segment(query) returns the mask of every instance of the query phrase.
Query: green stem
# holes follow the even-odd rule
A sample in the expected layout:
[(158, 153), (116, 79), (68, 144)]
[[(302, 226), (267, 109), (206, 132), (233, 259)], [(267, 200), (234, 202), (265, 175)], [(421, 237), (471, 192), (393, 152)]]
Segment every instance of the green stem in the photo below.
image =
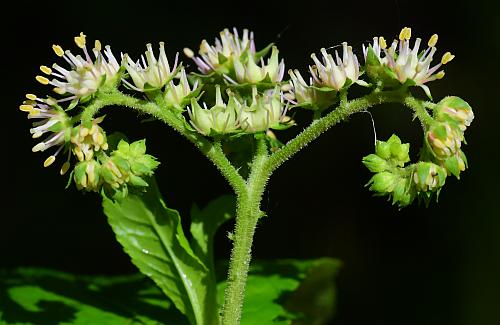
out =
[(259, 218), (263, 215), (260, 206), (266, 183), (269, 178), (265, 168), (268, 158), (266, 140), (260, 138), (254, 159), (252, 163), (251, 171), (244, 191), (238, 195), (235, 231), (233, 238), (233, 248), (231, 253), (227, 284), (225, 295), (224, 305), (222, 311), (222, 325), (234, 325), (240, 323), (245, 291), (246, 282), (251, 258), (251, 251), (255, 229)]
[(334, 125), (346, 119), (352, 114), (363, 111), (376, 104), (388, 102), (402, 102), (406, 95), (400, 91), (386, 91), (384, 92), (375, 92), (361, 98), (342, 103), (339, 107), (335, 109), (320, 119), (314, 121), (296, 137), (288, 142), (284, 147), (277, 151), (269, 158), (268, 168), (269, 175), (284, 162), (290, 158), (324, 132)]
[(158, 98), (157, 103), (138, 99), (128, 95), (124, 94), (117, 90), (99, 93), (97, 97), (82, 113), (82, 122), (87, 124), (102, 107), (114, 105), (132, 108), (138, 111), (152, 116), (168, 125), (185, 137), (195, 145), (220, 171), (237, 194), (245, 185), (245, 181), (223, 153), (220, 142), (216, 141), (212, 143), (200, 134), (187, 130), (181, 117), (171, 108), (167, 106), (162, 98)]
[(415, 98), (411, 96), (406, 96), (403, 102), (407, 107), (411, 108), (424, 126), (424, 130), (426, 125), (427, 126), (431, 124), (432, 124), (434, 120), (429, 113), (425, 107), (430, 105), (423, 101)]

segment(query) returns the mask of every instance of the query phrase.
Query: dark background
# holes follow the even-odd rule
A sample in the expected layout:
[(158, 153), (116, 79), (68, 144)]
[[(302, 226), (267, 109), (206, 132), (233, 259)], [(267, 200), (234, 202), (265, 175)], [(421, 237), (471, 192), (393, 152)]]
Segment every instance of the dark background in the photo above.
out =
[[(86, 274), (121, 274), (136, 271), (117, 243), (101, 211), (98, 196), (91, 194), (83, 195), (72, 188), (65, 190), (66, 178), (58, 176), (57, 167), (43, 168), (44, 154), (33, 154), (30, 149), (35, 143), (29, 136), (30, 123), (17, 108), (26, 93), (47, 91), (34, 80), (40, 64), (50, 65), (56, 58), (51, 49), (53, 42), (74, 49), (72, 38), (80, 31), (111, 46), (115, 54), (124, 51), (136, 57), (144, 51), (146, 42), (165, 41), (169, 58), (186, 46), (196, 49), (202, 37), (212, 41), (224, 27), (250, 28), (255, 31), (258, 48), (275, 41), (288, 68), (295, 67), (306, 70), (311, 52), (347, 41), (354, 46), (361, 59), (361, 44), (380, 34), (391, 40), (405, 26), (412, 26), (413, 34), (426, 40), (435, 32), (439, 34), (438, 56), (449, 49), (457, 58), (446, 67), (447, 77), (430, 85), (436, 100), (451, 94), (461, 96), (473, 106), (476, 118), (466, 134), (468, 144), (465, 148), (470, 164), (461, 181), (449, 178), (438, 203), (426, 208), (415, 205), (400, 211), (380, 198), (373, 197), (364, 185), (371, 175), (360, 163), (361, 157), (372, 151), (373, 137), (371, 123), (367, 114), (357, 114), (346, 123), (329, 131), (278, 170), (271, 180), (263, 208), (269, 215), (258, 226), (254, 249), (254, 258), (312, 258), (326, 256), (339, 258), (344, 264), (338, 278), (339, 308), (334, 324), (440, 324), (481, 325), (500, 324), (500, 216), (498, 212), (498, 126), (499, 120), (498, 89), (498, 10), (486, 2), (392, 1), (349, 2), (343, 1), (294, 3), (277, 1), (261, 4), (249, 1), (228, 3), (213, 1), (198, 3), (188, 1), (170, 2), (46, 2), (38, 4), (19, 2), (1, 14), (4, 26), (3, 65), (3, 161), (7, 164), (2, 174), (4, 192), (0, 222), (0, 267), (41, 266)], [(186, 216), (192, 201), (203, 204), (229, 190), (215, 168), (182, 138), (159, 123), (138, 123), (135, 113), (110, 109), (104, 127), (108, 132), (122, 130), (133, 140), (148, 137), (148, 151), (160, 158), (162, 164), (157, 173), (167, 203)], [(372, 109), (379, 138), (385, 140), (394, 132), (416, 149), (421, 143), (421, 130), (408, 111), (394, 105)], [(218, 258), (228, 258), (230, 246), (224, 232), (233, 228), (229, 225), (218, 235), (216, 249)]]

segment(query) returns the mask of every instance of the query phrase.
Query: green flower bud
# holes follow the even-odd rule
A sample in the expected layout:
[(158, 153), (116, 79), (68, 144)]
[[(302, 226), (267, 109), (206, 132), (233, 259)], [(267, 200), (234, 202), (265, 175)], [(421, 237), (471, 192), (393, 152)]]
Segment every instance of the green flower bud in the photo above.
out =
[(279, 52), (276, 46), (273, 46), (271, 56), (268, 61), (266, 66), (262, 60), (259, 67), (254, 60), (254, 56), (252, 55), (245, 56), (247, 62), (242, 62), (242, 57), (241, 57), (234, 61), (234, 67), (237, 81), (240, 83), (250, 83), (254, 84), (265, 81), (266, 81), (266, 76), (270, 82), (276, 83), (282, 80), (284, 72), (284, 61), (279, 62), (278, 55)]
[(392, 196), (392, 203), (395, 204), (397, 203), (399, 207), (403, 207), (407, 206), (412, 203), (415, 197), (415, 193), (410, 184), (406, 178), (400, 178), (396, 184), (393, 191)]
[(386, 160), (390, 160), (398, 166), (404, 166), (404, 164), (410, 160), (409, 155), (409, 149), (410, 145), (401, 143), (400, 138), (396, 135), (392, 135), (386, 142), (382, 141), (377, 141), (375, 151), (378, 156)]
[(201, 87), (198, 87), (198, 82), (197, 80), (191, 88), (184, 68), (181, 68), (179, 75), (179, 81), (176, 86), (173, 80), (172, 80), (166, 85), (164, 95), (164, 99), (167, 105), (173, 107), (177, 109), (182, 109), (190, 102), (191, 98), (196, 97), (199, 93), (201, 91)]
[(387, 142), (377, 140), (376, 144), (376, 148), (375, 151), (378, 156), (386, 160), (390, 159), (391, 157), (391, 145)]
[(445, 183), (447, 173), (445, 169), (433, 163), (429, 162), (420, 162), (415, 165), (415, 170), (413, 174), (413, 180), (415, 184), (418, 191), (426, 192), (429, 191), (434, 191), (442, 187)]
[(433, 153), (438, 159), (443, 160), (455, 154), (460, 149), (461, 145), (461, 140), (463, 140), (463, 135), (460, 130), (456, 128), (448, 123), (444, 122), (437, 122), (432, 125), (429, 130), (426, 134), (427, 141), (431, 148)]
[(460, 176), (460, 172), (464, 171), (466, 169), (467, 165), (467, 161), (464, 152), (460, 150), (452, 156), (449, 157), (445, 159), (443, 163), (443, 167), (445, 167), (448, 173), (449, 174), (453, 174), (455, 177), (459, 178)]
[(369, 155), (364, 157), (362, 161), (365, 166), (372, 172), (378, 173), (386, 170), (390, 167), (386, 160), (375, 154), (371, 154)]
[(469, 104), (460, 98), (455, 96), (449, 96), (441, 100), (436, 106), (434, 110), (434, 117), (438, 120), (443, 122), (450, 121), (454, 121), (459, 127), (463, 132), (470, 125), (474, 118), (474, 114)]
[(374, 175), (370, 180), (369, 184), (371, 184), (370, 189), (371, 190), (380, 194), (387, 194), (393, 191), (398, 181), (398, 176), (390, 172), (384, 171), (385, 172), (380, 172)]
[(101, 180), (100, 176), (101, 166), (98, 162), (94, 160), (78, 162), (75, 167), (73, 177), (78, 190), (82, 190), (91, 191), (97, 192), (100, 188), (101, 184)]

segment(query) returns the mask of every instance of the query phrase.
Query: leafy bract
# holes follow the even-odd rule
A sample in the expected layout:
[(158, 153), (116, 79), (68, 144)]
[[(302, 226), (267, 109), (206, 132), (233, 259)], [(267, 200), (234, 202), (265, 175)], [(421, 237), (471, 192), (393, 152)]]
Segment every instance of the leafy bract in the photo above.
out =
[(187, 316), (191, 324), (213, 324), (216, 320), (215, 309), (215, 301), (206, 295), (212, 291), (208, 268), (193, 252), (184, 234), (178, 212), (167, 207), (161, 198), (157, 187), (154, 181), (150, 181), (150, 185), (144, 194), (130, 194), (121, 200), (112, 200), (103, 196), (103, 203), (104, 211), (118, 240), (139, 270), (153, 280), (173, 302), (180, 311)]

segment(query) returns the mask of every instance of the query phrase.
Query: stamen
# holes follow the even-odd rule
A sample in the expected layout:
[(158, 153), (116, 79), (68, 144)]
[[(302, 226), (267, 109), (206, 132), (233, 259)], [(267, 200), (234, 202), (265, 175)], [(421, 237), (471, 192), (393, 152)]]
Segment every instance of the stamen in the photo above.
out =
[(438, 35), (437, 34), (433, 34), (429, 40), (428, 45), (430, 47), (434, 47), (437, 43), (438, 39)]
[(50, 81), (48, 81), (50, 80), (42, 76), (36, 76), (36, 80), (42, 84), (45, 85), (49, 84)]
[(94, 46), (95, 50), (100, 51), (101, 51), (102, 45), (101, 47), (101, 42), (99, 40), (95, 40), (95, 44)]
[(54, 44), (53, 46), (52, 44), (52, 48), (56, 55), (60, 57), (64, 56), (64, 51), (61, 46), (57, 45)]
[(48, 75), (52, 74), (52, 69), (46, 66), (42, 65), (41, 67), (40, 65), (40, 70), (44, 73)]
[(64, 175), (69, 169), (70, 168), (70, 164), (67, 160), (62, 166), (60, 170), (60, 175)]
[(33, 101), (37, 99), (37, 96), (33, 94), (26, 94), (26, 98), (30, 100), (34, 100)]
[(439, 71), (436, 75), (436, 79), (441, 79), (445, 76), (445, 72), (443, 71)]
[(53, 91), (58, 94), (61, 95), (62, 95), (66, 92), (65, 91), (64, 89), (59, 87), (55, 87), (54, 89), (53, 87)]
[(35, 108), (31, 105), (30, 105), (22, 104), (24, 105), (20, 105), (19, 109), (22, 111), (27, 112), (32, 112), (34, 109)]
[(443, 56), (441, 62), (443, 64), (445, 64), (451, 61), (455, 56), (450, 53), (451, 52), (446, 52)]
[(32, 152), (34, 152), (43, 151), (45, 148), (45, 144), (46, 143), (42, 142), (40, 143), (39, 143), (32, 148)]
[(186, 47), (186, 48), (183, 49), (184, 54), (189, 58), (193, 58), (194, 56), (194, 52), (190, 49)]
[(385, 38), (381, 36), (380, 38), (379, 36), (379, 44), (381, 49), (385, 49), (387, 48), (387, 44)]
[(77, 46), (83, 49), (86, 43), (86, 35), (81, 32), (79, 36), (74, 37), (74, 40)]
[(43, 166), (46, 167), (50, 166), (55, 161), (56, 157), (53, 155), (52, 155), (48, 157), (44, 162)]
[(401, 30), (401, 31), (399, 35), (399, 40), (403, 41), (404, 40), (409, 40), (411, 37), (411, 28), (405, 27)]

